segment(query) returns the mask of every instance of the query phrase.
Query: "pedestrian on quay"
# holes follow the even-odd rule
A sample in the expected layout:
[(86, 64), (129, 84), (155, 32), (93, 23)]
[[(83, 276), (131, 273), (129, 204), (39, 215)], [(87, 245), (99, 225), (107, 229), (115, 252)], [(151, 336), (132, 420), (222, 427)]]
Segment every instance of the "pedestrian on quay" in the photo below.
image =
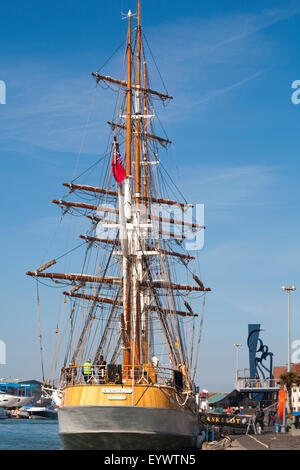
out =
[(288, 431), (296, 429), (294, 417), (292, 414), (293, 413), (289, 413), (288, 417), (286, 422), (288, 427)]
[(273, 419), (275, 426), (275, 432), (278, 433), (281, 431), (282, 419), (279, 418), (278, 413), (279, 412), (276, 412)]
[(272, 426), (273, 424), (273, 412), (269, 410), (267, 413), (268, 422), (268, 426)]
[(256, 410), (255, 415), (255, 419), (257, 430), (259, 434), (264, 431), (264, 411), (262, 410), (258, 407)]

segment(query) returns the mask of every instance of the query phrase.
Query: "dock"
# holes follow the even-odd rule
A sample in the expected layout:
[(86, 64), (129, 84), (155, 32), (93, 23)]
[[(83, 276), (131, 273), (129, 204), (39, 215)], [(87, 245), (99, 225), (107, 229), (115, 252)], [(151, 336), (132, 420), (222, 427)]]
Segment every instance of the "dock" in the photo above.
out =
[(300, 450), (300, 430), (292, 431), (285, 433), (275, 433), (273, 428), (267, 428), (264, 433), (259, 435), (245, 434), (237, 436), (230, 436), (232, 440), (231, 446), (227, 447), (226, 450), (256, 450), (254, 451), (269, 450), (275, 451), (282, 450)]

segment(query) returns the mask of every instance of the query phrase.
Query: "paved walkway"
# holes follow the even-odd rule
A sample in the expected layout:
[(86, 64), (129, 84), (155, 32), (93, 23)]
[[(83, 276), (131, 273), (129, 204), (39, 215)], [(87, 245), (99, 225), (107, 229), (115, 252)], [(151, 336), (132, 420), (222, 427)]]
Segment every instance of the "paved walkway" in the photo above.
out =
[(264, 433), (259, 435), (249, 434), (251, 435), (231, 436), (234, 440), (231, 446), (225, 450), (300, 450), (300, 436), (294, 436), (288, 433), (276, 433), (268, 431)]

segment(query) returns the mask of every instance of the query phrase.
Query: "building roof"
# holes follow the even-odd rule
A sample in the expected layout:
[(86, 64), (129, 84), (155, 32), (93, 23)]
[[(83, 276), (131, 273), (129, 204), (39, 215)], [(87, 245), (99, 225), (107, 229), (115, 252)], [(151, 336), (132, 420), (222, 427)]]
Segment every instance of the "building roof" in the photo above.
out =
[[(279, 380), (281, 375), (288, 371), (286, 366), (276, 366), (278, 367), (274, 367), (273, 373), (274, 379)], [(291, 372), (295, 373), (298, 376), (300, 376), (300, 363), (294, 363), (296, 364), (291, 364)]]
[(218, 393), (211, 394), (208, 399), (208, 403), (210, 403), (211, 404), (219, 401), (226, 397), (227, 394), (225, 394), (221, 392), (216, 392)]
[(0, 386), (20, 387), (32, 386), (34, 387), (37, 386), (41, 386), (41, 382), (38, 381), (33, 379), (31, 380), (26, 380), (9, 378), (7, 379), (1, 378), (0, 381)]

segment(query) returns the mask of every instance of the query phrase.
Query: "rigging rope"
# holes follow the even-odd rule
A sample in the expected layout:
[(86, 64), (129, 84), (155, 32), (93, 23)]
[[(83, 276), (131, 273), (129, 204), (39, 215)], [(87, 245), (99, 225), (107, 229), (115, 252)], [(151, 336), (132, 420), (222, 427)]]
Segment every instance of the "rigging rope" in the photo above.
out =
[(42, 378), (43, 384), (45, 381), (44, 368), (43, 355), (42, 338), (41, 327), (40, 308), (39, 292), (38, 279), (36, 284), (37, 288), (37, 300), (38, 318), (39, 339), (40, 345), (40, 356), (41, 362)]
[(80, 148), (76, 161), (73, 173), (72, 180), (74, 180), (77, 169), (80, 159), (84, 143), (85, 143), (86, 136), (87, 134), (87, 130), (90, 120), (92, 112), (94, 107), (96, 94), (97, 84), (96, 84), (92, 98), (92, 102), (91, 103), (89, 112), (86, 124), (85, 123), (84, 133), (81, 142)]
[(198, 340), (196, 357), (195, 361), (193, 377), (193, 382), (195, 379), (196, 371), (199, 355), (200, 344), (202, 335), (202, 331), (204, 319), (205, 307), (205, 293), (204, 296), (202, 304), (202, 309), (200, 325), (199, 337)]

